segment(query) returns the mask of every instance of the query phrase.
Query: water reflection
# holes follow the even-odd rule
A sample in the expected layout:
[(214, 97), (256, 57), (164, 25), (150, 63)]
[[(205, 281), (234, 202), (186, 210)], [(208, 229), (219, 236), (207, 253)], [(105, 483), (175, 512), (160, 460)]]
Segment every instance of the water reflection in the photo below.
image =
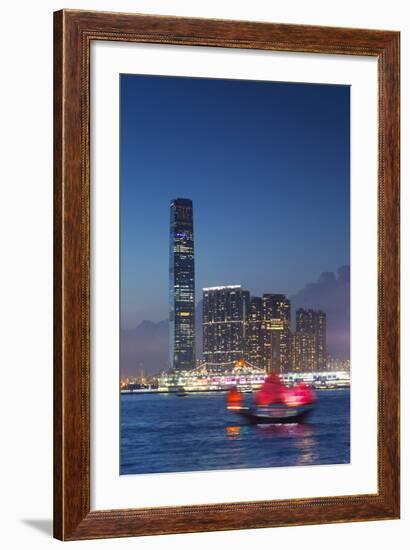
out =
[(318, 458), (317, 451), (319, 443), (318, 439), (315, 436), (315, 431), (313, 425), (306, 423), (298, 423), (296, 424), (283, 424), (259, 426), (260, 432), (264, 437), (282, 437), (291, 438), (292, 447), (298, 451), (296, 461), (296, 465), (303, 465), (314, 464)]
[(309, 465), (317, 463), (318, 459), (318, 452), (317, 454), (318, 443), (317, 439), (313, 436), (313, 432), (305, 436), (300, 438), (295, 441), (295, 446), (299, 449), (300, 453), (299, 457), (296, 464), (300, 466), (305, 465)]
[(293, 424), (289, 423), (290, 424), (272, 424), (260, 425), (256, 426), (256, 428), (262, 436), (270, 437), (277, 436), (302, 436), (306, 437), (311, 435), (313, 430), (312, 425), (305, 423), (297, 423)]
[(276, 440), (284, 445), (284, 450), (292, 448), (297, 451), (295, 459), (295, 465), (308, 465), (315, 464), (318, 460), (318, 450), (319, 441), (315, 434), (314, 426), (308, 423), (296, 423), (294, 424), (270, 424), (253, 426), (240, 424), (236, 425), (229, 425), (225, 426), (226, 440), (233, 441), (246, 440), (247, 436), (265, 439)]
[(316, 408), (306, 423), (261, 426), (251, 425), (225, 409), (225, 401), (220, 394), (192, 395), (183, 399), (159, 395), (121, 395), (121, 474), (197, 471), (243, 468), (265, 468), (314, 464), (333, 464), (348, 463), (350, 458), (349, 449), (350, 434), (349, 415), (350, 408), (349, 391), (322, 391)]
[(228, 440), (234, 440), (239, 439), (240, 435), (241, 426), (226, 426), (225, 431), (226, 429), (226, 435)]
[(238, 440), (242, 437), (241, 436), (245, 435), (249, 432), (250, 428), (250, 426), (246, 425), (229, 425), (225, 427), (226, 436), (228, 440)]

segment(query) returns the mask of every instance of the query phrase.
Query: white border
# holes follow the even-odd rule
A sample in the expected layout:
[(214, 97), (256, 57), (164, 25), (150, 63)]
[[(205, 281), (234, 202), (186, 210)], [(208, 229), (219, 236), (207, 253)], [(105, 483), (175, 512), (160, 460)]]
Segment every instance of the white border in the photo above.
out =
[[(175, 505), (372, 493), (377, 492), (377, 321), (377, 60), (365, 57), (265, 52), (260, 51), (104, 42), (91, 42), (91, 256), (92, 260), (91, 309), (91, 509), (99, 509)], [(351, 354), (353, 374), (351, 398), (351, 465), (217, 471), (194, 473), (119, 476), (119, 398), (118, 383), (119, 361), (119, 73), (147, 74), (346, 84), (351, 84)]]

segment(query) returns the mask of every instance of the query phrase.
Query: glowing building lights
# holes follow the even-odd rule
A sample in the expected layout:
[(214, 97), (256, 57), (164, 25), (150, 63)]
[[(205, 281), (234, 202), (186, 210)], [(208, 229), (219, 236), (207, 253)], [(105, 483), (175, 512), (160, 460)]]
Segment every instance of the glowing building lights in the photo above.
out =
[[(203, 334), (203, 360), (206, 364), (221, 368), (228, 363), (246, 360), (256, 369), (261, 369), (264, 373), (315, 372), (325, 371), (327, 367), (326, 332), (326, 314), (321, 311), (299, 309), (296, 314), (296, 332), (291, 334), (291, 302), (284, 294), (265, 293), (260, 297), (252, 296), (237, 283), (203, 288), (202, 330)], [(178, 198), (171, 202), (170, 237), (170, 259), (169, 282), (170, 313), (169, 364), (173, 376), (181, 376), (196, 369), (195, 346), (195, 285), (193, 208), (191, 199)]]
[(181, 371), (190, 370), (195, 367), (195, 283), (194, 250), (193, 213), (192, 203), (190, 199), (177, 198), (171, 202), (170, 211), (170, 258), (169, 281), (170, 314), (169, 357), (170, 368), (174, 371)]
[(294, 371), (322, 371), (326, 370), (327, 366), (326, 333), (326, 314), (322, 311), (308, 310), (301, 308), (296, 311), (296, 331), (293, 336), (292, 349), (292, 362)]
[(244, 359), (246, 348), (245, 341), (246, 337), (245, 328), (249, 305), (249, 292), (242, 289), (240, 285), (231, 285), (227, 286), (203, 288), (203, 357), (206, 362), (219, 364)]

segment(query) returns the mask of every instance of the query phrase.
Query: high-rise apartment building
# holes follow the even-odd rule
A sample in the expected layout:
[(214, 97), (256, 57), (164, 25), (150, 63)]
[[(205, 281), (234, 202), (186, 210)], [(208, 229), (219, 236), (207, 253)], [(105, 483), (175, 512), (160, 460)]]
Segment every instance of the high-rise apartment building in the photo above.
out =
[(300, 331), (296, 331), (292, 336), (291, 360), (292, 366), (292, 371), (297, 372), (309, 372), (316, 371), (316, 367), (314, 345), (314, 338), (313, 334), (307, 333)]
[(249, 292), (242, 289), (240, 285), (224, 286), (203, 288), (203, 357), (206, 363), (218, 365), (244, 359), (246, 351), (246, 323), (249, 306)]
[(251, 297), (246, 325), (246, 359), (253, 365), (260, 368), (264, 368), (264, 353), (263, 310), (263, 303), (261, 297)]
[(290, 332), (291, 308), (290, 301), (283, 294), (264, 294), (262, 298), (262, 313), (263, 351), (264, 365), (267, 372), (285, 372), (290, 369), (291, 361), (291, 330)]
[(326, 344), (326, 314), (320, 310), (316, 311), (311, 309), (308, 310), (301, 308), (296, 311), (296, 331), (293, 337), (293, 348), (292, 353), (293, 369), (297, 371), (321, 371), (326, 370), (327, 355)]

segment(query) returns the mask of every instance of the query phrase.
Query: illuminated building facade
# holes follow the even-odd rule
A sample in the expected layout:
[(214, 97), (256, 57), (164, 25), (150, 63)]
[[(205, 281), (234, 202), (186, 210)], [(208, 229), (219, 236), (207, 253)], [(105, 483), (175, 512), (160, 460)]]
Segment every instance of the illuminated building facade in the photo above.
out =
[(264, 294), (262, 298), (262, 315), (263, 359), (266, 371), (269, 373), (273, 372), (280, 373), (286, 372), (290, 370), (291, 362), (291, 332), (290, 328), (291, 312), (291, 304), (284, 294)]
[(248, 291), (242, 289), (240, 285), (203, 288), (203, 359), (207, 363), (216, 365), (244, 359), (246, 352), (246, 322), (248, 313), (250, 296)]
[(195, 368), (195, 281), (194, 252), (193, 208), (191, 199), (178, 198), (172, 201), (170, 207), (170, 255), (169, 278), (170, 315), (169, 324), (170, 328), (169, 343), (169, 364), (173, 371), (189, 370)]
[(251, 297), (250, 301), (246, 327), (246, 359), (253, 365), (257, 367), (264, 368), (264, 338), (262, 326), (263, 326), (263, 303), (261, 297)]
[(326, 314), (320, 310), (316, 311), (311, 309), (308, 310), (301, 308), (296, 311), (296, 331), (293, 338), (293, 348), (292, 352), (293, 362), (293, 369), (296, 371), (325, 371), (327, 367), (326, 332)]
[(302, 331), (296, 331), (292, 336), (292, 370), (295, 372), (313, 372), (315, 368), (314, 338), (312, 334), (306, 333)]
[(317, 312), (317, 340), (316, 344), (317, 348), (318, 366), (318, 371), (327, 370), (327, 357), (326, 334), (326, 314), (321, 310)]

